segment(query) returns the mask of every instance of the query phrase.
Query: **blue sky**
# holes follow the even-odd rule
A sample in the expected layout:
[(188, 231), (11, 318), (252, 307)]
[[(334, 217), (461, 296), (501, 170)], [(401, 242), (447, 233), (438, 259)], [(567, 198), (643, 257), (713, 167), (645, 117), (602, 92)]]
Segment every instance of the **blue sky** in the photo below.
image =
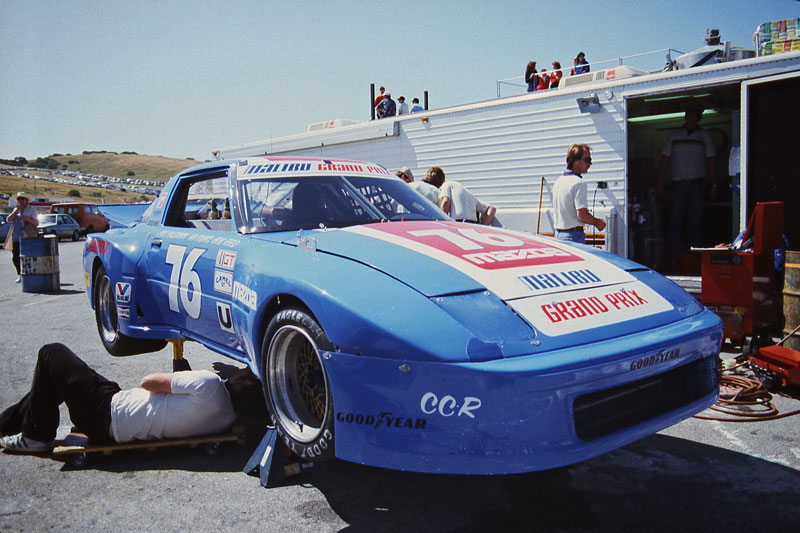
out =
[(420, 97), (428, 90), (431, 109), (495, 98), (497, 80), (521, 75), (528, 60), (536, 60), (540, 69), (557, 59), (566, 67), (577, 52), (583, 50), (590, 62), (669, 47), (686, 52), (700, 47), (707, 28), (719, 28), (723, 39), (748, 48), (755, 28), (764, 21), (800, 16), (800, 2), (795, 0), (557, 1), (403, 1), (395, 3), (356, 0), (342, 1), (92, 1), (0, 0), (0, 158), (34, 157), (88, 150), (133, 151), (144, 154), (210, 159), (212, 149), (303, 132), (309, 123), (338, 118), (365, 120), (369, 119), (369, 84), (385, 85), (395, 96)]

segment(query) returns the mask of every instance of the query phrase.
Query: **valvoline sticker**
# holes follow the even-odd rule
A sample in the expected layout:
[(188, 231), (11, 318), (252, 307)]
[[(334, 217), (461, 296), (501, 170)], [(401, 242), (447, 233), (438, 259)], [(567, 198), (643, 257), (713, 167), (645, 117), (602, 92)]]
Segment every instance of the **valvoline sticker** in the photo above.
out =
[(494, 270), (582, 262), (584, 259), (566, 250), (535, 240), (526, 238), (518, 233), (511, 233), (492, 227), (449, 223), (433, 224), (429, 222), (408, 222), (401, 224), (390, 224), (370, 225), (372, 229), (401, 237), (419, 245), (432, 248), (484, 270)]

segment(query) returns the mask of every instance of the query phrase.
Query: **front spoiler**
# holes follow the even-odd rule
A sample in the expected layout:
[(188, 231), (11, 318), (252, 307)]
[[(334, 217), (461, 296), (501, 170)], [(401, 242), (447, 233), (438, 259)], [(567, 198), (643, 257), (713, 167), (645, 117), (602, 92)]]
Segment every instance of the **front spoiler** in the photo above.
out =
[[(357, 463), (393, 469), (420, 472), (462, 474), (506, 474), (548, 469), (579, 462), (615, 449), (682, 421), (715, 403), (718, 394), (717, 361), (723, 328), (715, 314), (705, 311), (693, 317), (643, 333), (549, 353), (488, 362), (456, 364), (393, 360), (337, 353), (323, 354), (334, 395), (336, 457)], [(653, 417), (640, 417), (626, 427), (579, 439), (573, 405), (578, 398), (594, 398), (590, 394), (631, 384), (630, 390), (638, 389), (637, 383), (651, 383), (662, 374), (681, 372), (681, 381), (692, 381), (692, 393), (676, 400), (668, 411), (655, 408)]]

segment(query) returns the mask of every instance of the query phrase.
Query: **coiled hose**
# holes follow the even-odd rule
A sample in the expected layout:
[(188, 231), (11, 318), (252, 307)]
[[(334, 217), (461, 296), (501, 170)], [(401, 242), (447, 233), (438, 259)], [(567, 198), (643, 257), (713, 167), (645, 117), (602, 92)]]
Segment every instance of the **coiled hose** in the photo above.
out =
[[(758, 380), (736, 375), (722, 373), (720, 377), (720, 395), (718, 401), (708, 409), (729, 415), (732, 417), (724, 417), (697, 415), (693, 417), (698, 419), (731, 422), (753, 422), (774, 420), (800, 414), (800, 409), (783, 413), (779, 413), (777, 409), (771, 402), (773, 398), (764, 383)], [(746, 365), (750, 366), (748, 361), (727, 369), (729, 371)]]

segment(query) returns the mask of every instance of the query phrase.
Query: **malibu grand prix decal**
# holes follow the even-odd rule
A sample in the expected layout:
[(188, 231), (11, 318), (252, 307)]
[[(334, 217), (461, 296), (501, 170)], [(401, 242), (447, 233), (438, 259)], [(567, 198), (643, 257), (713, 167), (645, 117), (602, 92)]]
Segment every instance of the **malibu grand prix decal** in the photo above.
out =
[(627, 272), (580, 249), (549, 239), (540, 238), (498, 228), (445, 222), (419, 221), (400, 224), (376, 224), (344, 229), (396, 244), (445, 263), (473, 278), (501, 298), (546, 335), (560, 335), (613, 324), (670, 310), (671, 304)]
[(344, 229), (392, 243), (441, 261), (471, 277), (505, 300), (561, 291), (570, 286), (585, 288), (629, 281), (635, 279), (625, 272), (584, 252), (555, 242), (499, 228), (443, 222), (420, 221), (397, 224), (375, 224)]

